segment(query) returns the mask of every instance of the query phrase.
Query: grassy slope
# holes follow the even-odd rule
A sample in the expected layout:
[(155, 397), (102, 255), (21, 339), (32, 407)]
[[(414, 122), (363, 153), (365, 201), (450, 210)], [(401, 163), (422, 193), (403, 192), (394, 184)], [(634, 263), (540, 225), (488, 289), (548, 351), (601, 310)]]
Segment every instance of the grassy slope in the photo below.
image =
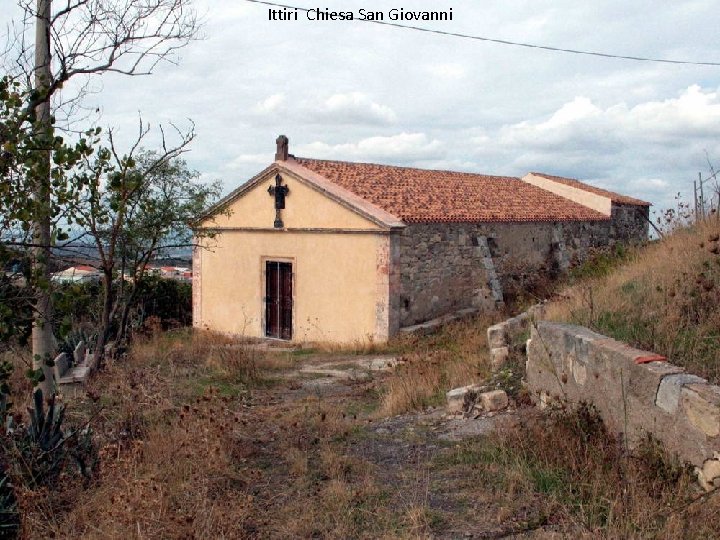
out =
[(574, 538), (688, 537), (697, 538), (718, 537), (718, 500), (697, 500), (691, 475), (669, 462), (655, 450), (629, 457), (592, 414), (580, 413), (539, 418), (528, 410), (516, 426), (511, 422), (496, 434), (452, 442), (438, 439), (446, 420), (413, 415), (389, 416), (438, 402), (446, 388), (487, 374), (484, 337), (487, 320), (454, 323), (432, 337), (408, 336), (390, 345), (408, 361), (403, 368), (373, 379), (343, 382), (322, 394), (301, 388), (299, 379), (286, 377), (310, 358), (289, 354), (266, 354), (251, 348), (226, 347), (226, 338), (185, 331), (136, 341), (127, 360), (110, 364), (94, 379), (88, 395), (68, 400), (73, 420), (91, 417), (102, 459), (95, 481), (85, 485), (79, 478), (68, 476), (56, 492), (22, 490), (23, 531), (28, 538), (456, 538), (472, 532), (477, 538), (501, 537), (538, 529)]
[(576, 282), (563, 293), (561, 299), (552, 303), (549, 310), (550, 318), (587, 326), (612, 337), (667, 356), (669, 360), (715, 383), (720, 383), (720, 222), (714, 219), (693, 227), (679, 230), (664, 239), (635, 252), (613, 258), (601, 257), (576, 270)]

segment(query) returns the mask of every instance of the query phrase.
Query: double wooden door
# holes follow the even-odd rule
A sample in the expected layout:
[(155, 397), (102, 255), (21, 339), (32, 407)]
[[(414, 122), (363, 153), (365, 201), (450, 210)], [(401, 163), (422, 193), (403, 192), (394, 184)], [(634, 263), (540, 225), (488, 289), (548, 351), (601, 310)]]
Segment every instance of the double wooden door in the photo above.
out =
[(279, 338), (288, 340), (292, 339), (293, 282), (292, 277), (292, 264), (286, 262), (266, 261), (265, 273), (266, 277), (266, 291), (265, 302), (266, 306), (265, 323), (265, 332), (267, 337)]

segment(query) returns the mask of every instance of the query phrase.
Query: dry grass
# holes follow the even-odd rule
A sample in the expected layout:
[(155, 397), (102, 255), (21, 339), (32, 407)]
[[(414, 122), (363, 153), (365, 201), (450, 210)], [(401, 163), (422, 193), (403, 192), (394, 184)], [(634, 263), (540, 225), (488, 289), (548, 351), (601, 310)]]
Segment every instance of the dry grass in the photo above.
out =
[(632, 455), (627, 454), (617, 440), (607, 433), (597, 415), (586, 407), (572, 411), (558, 411), (549, 416), (531, 415), (517, 426), (505, 429), (487, 438), (468, 440), (456, 446), (453, 452), (437, 456), (434, 466), (445, 475), (465, 476), (468, 480), (467, 497), (496, 508), (499, 530), (496, 536), (503, 537), (532, 530), (548, 528), (563, 532), (563, 537), (586, 538), (718, 538), (720, 527), (715, 517), (720, 509), (720, 496), (707, 497), (700, 493), (692, 473), (669, 458), (655, 442), (649, 440)]
[(549, 317), (591, 327), (618, 339), (630, 342), (639, 347), (666, 355), (672, 361), (716, 383), (720, 381), (720, 273), (720, 222), (711, 220), (692, 227), (678, 230), (668, 237), (637, 252), (624, 264), (606, 276), (582, 280), (565, 292), (563, 300), (551, 304), (548, 313)]
[[(675, 538), (684, 530), (687, 538), (716, 537), (720, 532), (720, 525), (709, 517), (720, 511), (720, 500), (716, 497), (705, 500), (699, 493), (692, 471), (681, 466), (664, 452), (658, 443), (649, 439), (632, 454), (627, 454), (618, 440), (606, 432), (598, 415), (593, 410), (582, 406), (574, 411), (565, 411), (522, 425), (517, 429), (498, 434), (499, 455), (507, 455), (513, 472), (522, 471), (521, 479), (515, 476), (516, 489), (543, 495), (546, 503), (545, 512), (548, 516), (554, 515), (576, 523), (590, 535), (614, 538)], [(693, 519), (690, 524), (690, 516), (706, 516), (709, 523)]]
[(94, 426), (100, 446), (102, 469), (94, 485), (86, 489), (69, 479), (57, 495), (50, 497), (43, 493), (25, 493), (22, 498), (24, 535), (33, 538), (155, 538), (211, 538), (236, 537), (248, 519), (252, 506), (242, 488), (247, 480), (238, 476), (235, 465), (236, 454), (242, 453), (242, 441), (238, 437), (238, 419), (230, 404), (243, 401), (254, 385), (262, 382), (258, 365), (261, 359), (255, 352), (225, 347), (229, 341), (218, 336), (182, 332), (172, 335), (162, 334), (136, 343), (127, 360), (109, 365), (90, 389), (88, 398), (71, 409), (76, 417), (95, 415)]
[(488, 318), (475, 318), (452, 323), (442, 328), (437, 334), (429, 336), (404, 336), (395, 341), (393, 346), (403, 352), (402, 359), (405, 363), (397, 368), (385, 383), (378, 413), (383, 416), (395, 415), (414, 410), (420, 410), (430, 406), (444, 403), (446, 391), (456, 387), (484, 380), (490, 373), (489, 359), (487, 352), (486, 329), (491, 323)]
[(310, 394), (295, 401), (282, 399), (284, 390), (275, 391), (266, 378), (296, 361), (287, 355), (268, 356), (254, 348), (243, 347), (219, 335), (185, 332), (156, 335), (135, 343), (126, 359), (109, 363), (89, 388), (88, 397), (73, 402), (70, 411), (74, 421), (94, 416), (93, 424), (100, 450), (101, 470), (89, 487), (69, 475), (53, 496), (44, 491), (21, 492), (23, 536), (29, 538), (338, 538), (417, 538), (424, 525), (418, 516), (405, 523), (402, 512), (388, 506), (388, 491), (371, 463), (346, 451), (346, 441), (360, 421), (336, 403)]
[[(717, 537), (717, 499), (692, 501), (696, 495), (690, 474), (673, 465), (654, 445), (630, 458), (592, 416), (580, 413), (539, 418), (532, 414), (518, 427), (506, 426), (497, 436), (476, 438), (456, 444), (444, 443), (408, 416), (385, 420), (378, 430), (376, 416), (403, 412), (439, 402), (448, 388), (486, 378), (488, 370), (484, 329), (493, 321), (468, 319), (427, 337), (404, 337), (390, 344), (408, 360), (402, 369), (374, 380), (337, 383), (340, 393), (316, 394), (284, 379), (267, 380), (298, 361), (291, 355), (271, 355), (212, 334), (185, 332), (156, 335), (136, 343), (126, 360), (110, 363), (91, 385), (89, 396), (69, 404), (73, 421), (95, 416), (93, 424), (101, 455), (100, 475), (88, 486), (69, 475), (53, 495), (41, 491), (20, 493), (25, 538), (426, 538), (470, 530), (482, 537), (500, 536), (546, 527), (577, 537)], [(368, 416), (375, 405), (382, 411)]]

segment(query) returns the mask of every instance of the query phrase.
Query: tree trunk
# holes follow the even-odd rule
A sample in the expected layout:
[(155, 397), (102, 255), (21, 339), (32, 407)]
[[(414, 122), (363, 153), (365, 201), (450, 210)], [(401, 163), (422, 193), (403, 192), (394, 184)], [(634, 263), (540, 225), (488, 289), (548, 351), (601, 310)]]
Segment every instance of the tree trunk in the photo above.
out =
[[(33, 225), (34, 246), (32, 249), (36, 290), (32, 333), (33, 369), (43, 369), (44, 380), (38, 385), (46, 399), (49, 399), (54, 389), (52, 362), (55, 346), (52, 328), (52, 308), (50, 292), (50, 273), (49, 269), (51, 233), (50, 166), (50, 150), (42, 158), (42, 164), (38, 169), (34, 187), (35, 213), (35, 221)], [(35, 58), (35, 90), (45, 94), (51, 83), (50, 28), (51, 0), (37, 0)], [(48, 134), (52, 128), (49, 96), (42, 95), (40, 104), (36, 106), (37, 130)]]
[(99, 367), (110, 332), (112, 320), (111, 316), (113, 305), (112, 282), (112, 269), (103, 269), (103, 305), (96, 343), (93, 359), (95, 366)]
[(137, 280), (136, 280), (130, 293), (127, 297), (123, 299), (123, 306), (118, 329), (118, 342), (126, 343), (128, 338), (128, 330), (130, 311), (137, 296), (138, 287)]

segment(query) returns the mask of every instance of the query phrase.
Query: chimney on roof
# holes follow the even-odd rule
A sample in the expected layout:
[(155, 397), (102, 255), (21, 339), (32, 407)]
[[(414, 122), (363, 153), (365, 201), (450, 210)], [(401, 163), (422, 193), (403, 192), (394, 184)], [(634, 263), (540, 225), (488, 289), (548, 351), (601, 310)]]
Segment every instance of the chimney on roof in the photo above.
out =
[(288, 159), (289, 151), (289, 139), (284, 135), (280, 135), (276, 140), (276, 148), (275, 161), (285, 161)]

